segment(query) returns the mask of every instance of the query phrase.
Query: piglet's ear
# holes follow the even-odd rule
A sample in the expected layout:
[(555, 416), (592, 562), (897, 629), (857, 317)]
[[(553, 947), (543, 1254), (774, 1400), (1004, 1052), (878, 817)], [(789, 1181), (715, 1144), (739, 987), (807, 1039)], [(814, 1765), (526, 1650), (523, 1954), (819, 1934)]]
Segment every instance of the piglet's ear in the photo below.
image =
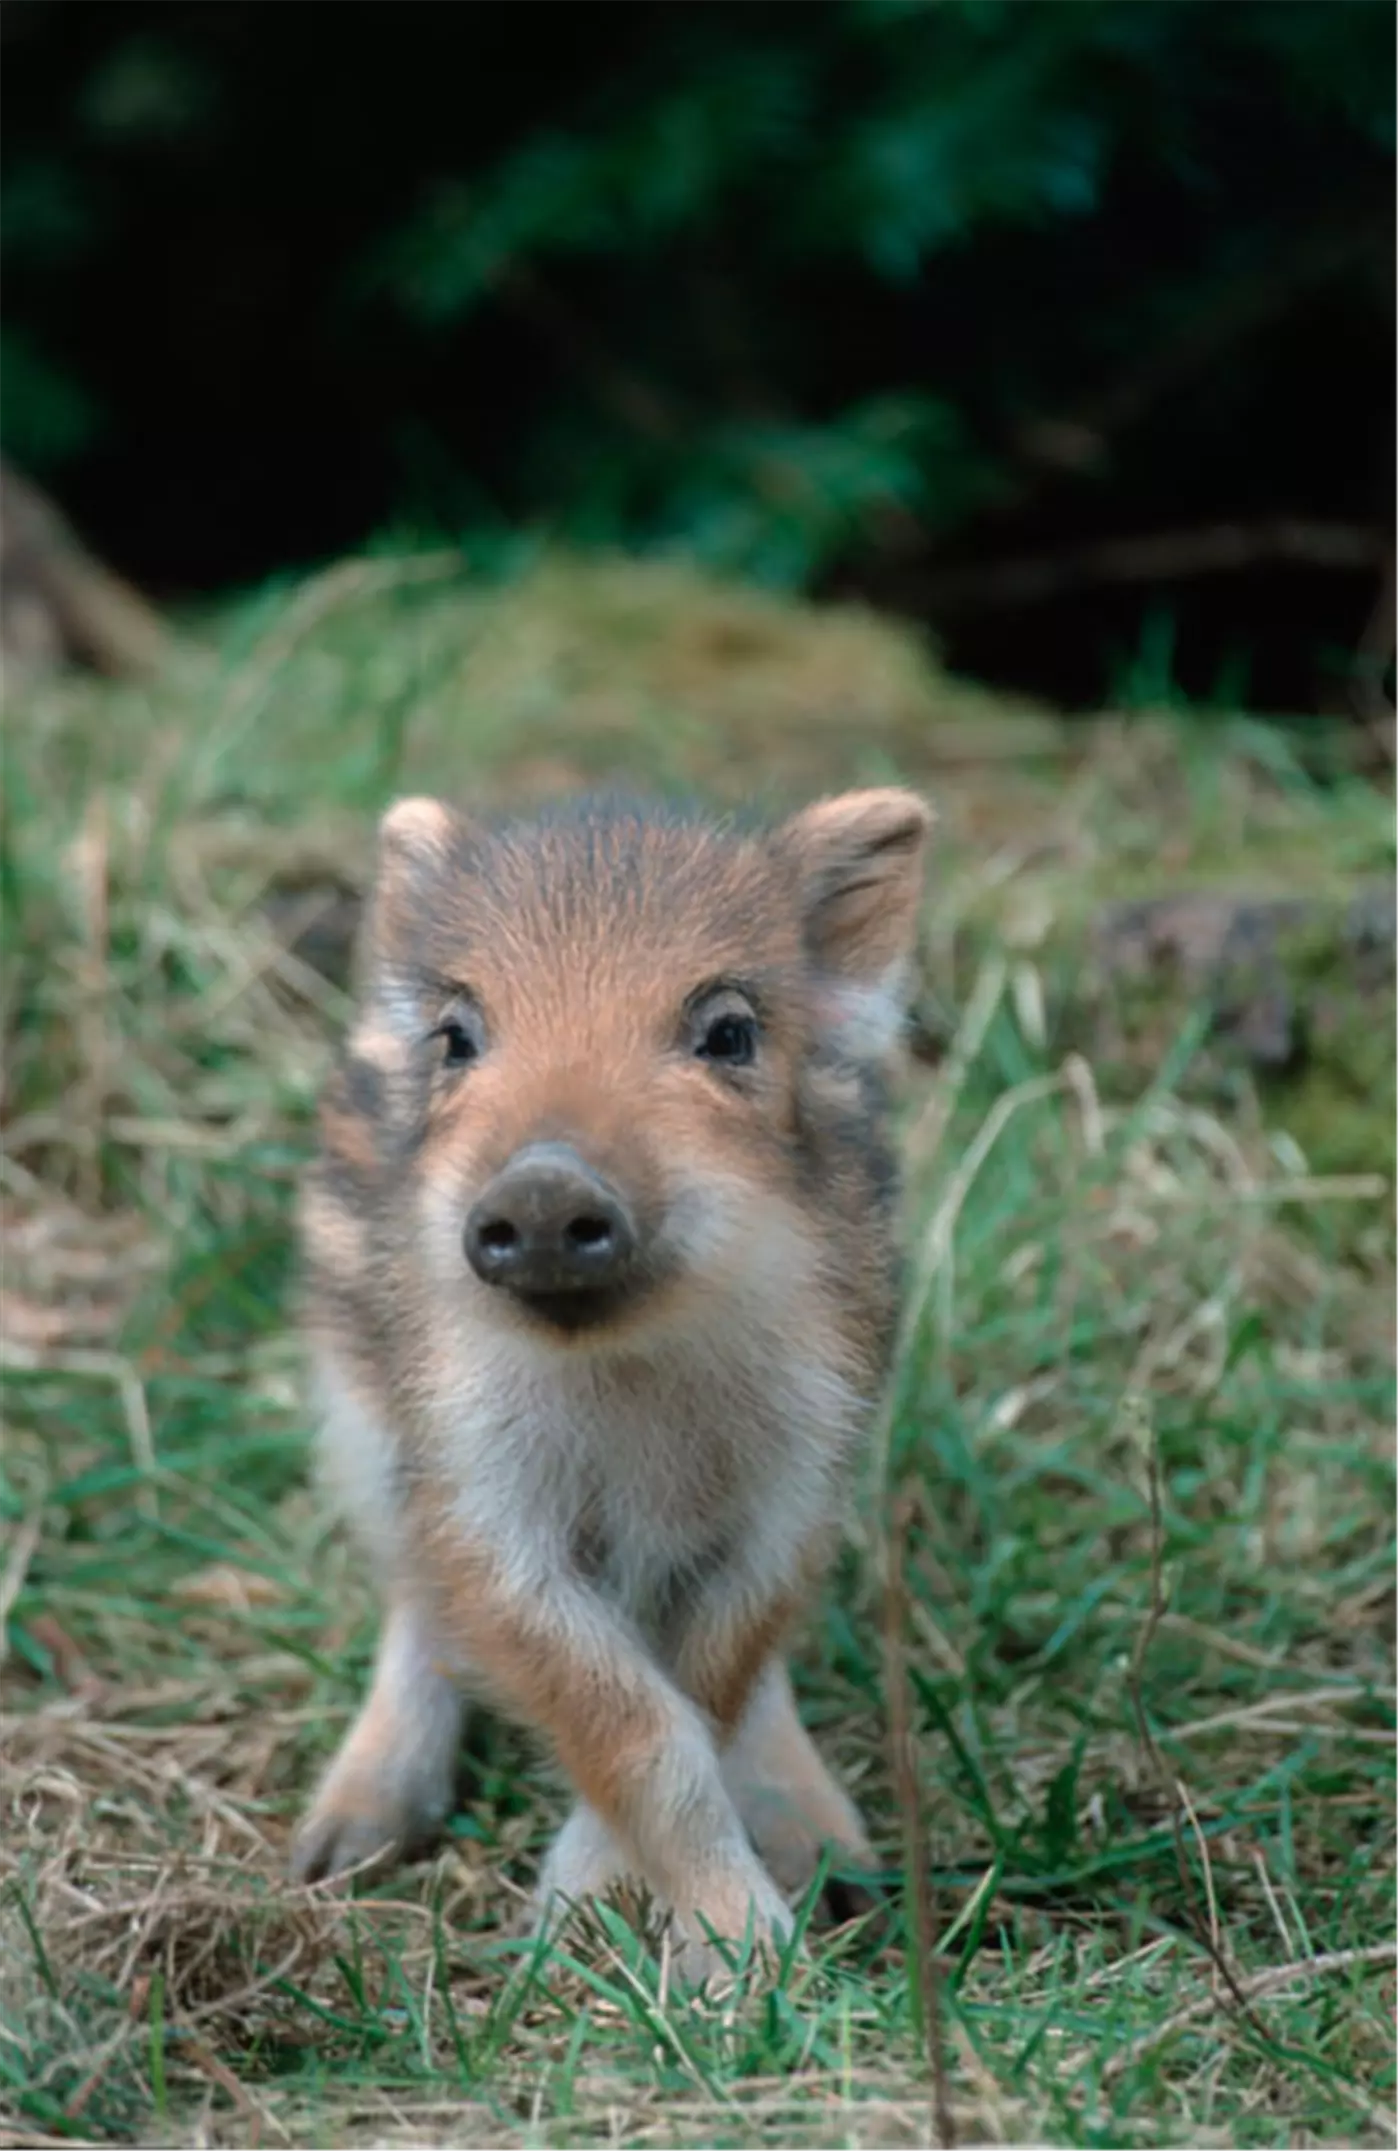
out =
[(778, 839), (802, 877), (805, 938), (816, 972), (815, 1016), (820, 1030), (837, 1051), (856, 1060), (881, 1060), (901, 1038), (905, 1022), (907, 977), (914, 948), (928, 837), (934, 818), (928, 805), (911, 792), (891, 788), (854, 791), (813, 805), (784, 825)]
[(460, 825), (457, 816), (442, 802), (425, 796), (397, 799), (381, 816), (378, 827), (378, 874), (390, 879), (403, 870), (434, 866), (446, 857)]
[(807, 945), (821, 973), (852, 985), (876, 985), (911, 955), (922, 891), (926, 846), (933, 819), (930, 807), (912, 792), (891, 788), (853, 791), (815, 804), (784, 824), (779, 840), (796, 862), (803, 881)]
[(432, 909), (431, 884), (465, 837), (465, 823), (451, 808), (429, 797), (410, 797), (396, 801), (380, 816), (374, 875), (359, 946), (360, 982), (369, 987), (386, 971), (396, 970), (411, 949), (423, 916)]

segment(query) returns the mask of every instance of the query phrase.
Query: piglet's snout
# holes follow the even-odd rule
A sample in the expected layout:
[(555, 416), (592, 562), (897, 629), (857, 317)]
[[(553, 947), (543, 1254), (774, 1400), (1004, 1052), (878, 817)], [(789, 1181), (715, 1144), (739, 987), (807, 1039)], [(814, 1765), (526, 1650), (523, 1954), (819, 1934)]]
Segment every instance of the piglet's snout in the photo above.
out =
[(635, 1259), (637, 1238), (634, 1220), (621, 1194), (567, 1145), (553, 1142), (532, 1145), (517, 1153), (489, 1184), (468, 1215), (464, 1236), (465, 1253), (473, 1271), (486, 1283), (526, 1296), (609, 1290), (623, 1282)]

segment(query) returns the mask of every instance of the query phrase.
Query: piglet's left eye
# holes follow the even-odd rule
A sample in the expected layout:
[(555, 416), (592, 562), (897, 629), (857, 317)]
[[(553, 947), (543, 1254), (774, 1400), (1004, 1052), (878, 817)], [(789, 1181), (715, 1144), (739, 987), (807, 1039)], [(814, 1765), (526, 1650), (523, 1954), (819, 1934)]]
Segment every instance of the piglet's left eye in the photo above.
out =
[(757, 1029), (755, 1020), (750, 1016), (727, 1013), (714, 1018), (704, 1027), (696, 1050), (698, 1057), (731, 1066), (745, 1066), (751, 1064), (756, 1057)]

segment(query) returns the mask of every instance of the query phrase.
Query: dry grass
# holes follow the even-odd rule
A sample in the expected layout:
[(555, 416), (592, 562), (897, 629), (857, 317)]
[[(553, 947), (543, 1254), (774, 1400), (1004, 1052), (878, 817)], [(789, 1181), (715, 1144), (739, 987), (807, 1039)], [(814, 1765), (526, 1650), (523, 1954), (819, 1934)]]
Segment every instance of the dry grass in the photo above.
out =
[[(612, 765), (777, 787), (938, 760), (928, 726), (1000, 723), (867, 620), (820, 622), (666, 572), (555, 565), (492, 600), (372, 562), (235, 619), (173, 685), (146, 693), (68, 685), (19, 704), (7, 772), (3, 1230), (5, 1693), (0, 1986), (0, 2141), (894, 2145), (933, 2139), (924, 2000), (903, 1932), (830, 1936), (774, 1997), (694, 2007), (615, 1922), (537, 1965), (499, 1940), (559, 1807), (559, 1791), (521, 1738), (485, 1720), (474, 1731), (453, 1831), (437, 1855), (352, 1903), (282, 1883), (284, 1843), (311, 1775), (353, 1710), (373, 1631), (365, 1577), (304, 1486), (306, 1432), (287, 1314), (289, 1197), (341, 1003), (261, 908), (286, 879), (355, 878), (365, 812), (388, 787), (427, 780), (505, 787)], [(864, 1800), (895, 1885), (909, 1812), (925, 1814), (939, 1928), (942, 2127), (971, 2142), (1308, 2144), (1393, 2140), (1392, 1292), (1383, 1180), (1327, 1180), (1247, 1103), (1206, 1109), (1186, 1085), (1187, 1038), (1144, 1096), (1112, 1096), (1105, 1072), (1055, 1048), (1053, 986), (1036, 964), (1043, 912), (1168, 842), (1199, 854), (1233, 845), (1340, 880), (1372, 842), (1372, 802), (1288, 791), (1233, 742), (1200, 758), (1165, 727), (1043, 765), (943, 752), (944, 868), (928, 960), (957, 1035), (935, 1085), (909, 1084), (913, 1274), (899, 1375), (849, 1548), (798, 1666), (809, 1718)], [(896, 1509), (909, 1735), (900, 1799), (884, 1710), (882, 1533)], [(991, 953), (970, 977), (947, 922), (983, 919)]]

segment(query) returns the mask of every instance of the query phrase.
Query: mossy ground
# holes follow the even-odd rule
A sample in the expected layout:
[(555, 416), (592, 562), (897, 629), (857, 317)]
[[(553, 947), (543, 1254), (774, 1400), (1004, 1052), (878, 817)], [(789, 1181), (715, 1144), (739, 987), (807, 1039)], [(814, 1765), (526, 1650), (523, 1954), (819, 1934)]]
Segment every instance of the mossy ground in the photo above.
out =
[(4, 989), (5, 1731), (0, 2090), (8, 2142), (927, 2143), (930, 2087), (905, 1932), (827, 1936), (775, 1994), (716, 2008), (684, 2003), (623, 1929), (512, 1974), (498, 1941), (561, 1802), (526, 1740), (482, 1720), (445, 1847), (350, 1907), (284, 1886), (285, 1837), (313, 1773), (356, 1703), (373, 1635), (365, 1577), (305, 1486), (307, 1428), (288, 1316), (290, 1198), (344, 997), (270, 926), (269, 893), (359, 881), (370, 814), (390, 790), (426, 785), (497, 798), (618, 774), (749, 798), (903, 771), (936, 795), (942, 830), (925, 940), (927, 998), (948, 1039), (942, 1068), (907, 1085), (913, 1290), (906, 1351), (848, 1546), (798, 1658), (807, 1716), (866, 1804), (898, 1907), (903, 1835), (888, 1743), (879, 1534), (895, 1502), (907, 1519), (901, 1618), (938, 1904), (947, 2094), (963, 2140), (1161, 2145), (1391, 2142), (1393, 2133), (1392, 1029), (1359, 1010), (1338, 1111), (1215, 1065), (1188, 1006), (1166, 999), (1150, 1052), (1113, 1058), (1069, 1021), (1101, 904), (1187, 885), (1344, 899), (1392, 867), (1391, 806), (1355, 779), (1309, 777), (1268, 732), (1219, 718), (1145, 717), (1074, 730), (944, 680), (911, 640), (859, 615), (818, 615), (663, 569), (546, 559), (502, 589), (474, 588), (453, 563), (360, 562), (222, 615), (154, 689), (62, 682), (11, 701), (6, 773)]

